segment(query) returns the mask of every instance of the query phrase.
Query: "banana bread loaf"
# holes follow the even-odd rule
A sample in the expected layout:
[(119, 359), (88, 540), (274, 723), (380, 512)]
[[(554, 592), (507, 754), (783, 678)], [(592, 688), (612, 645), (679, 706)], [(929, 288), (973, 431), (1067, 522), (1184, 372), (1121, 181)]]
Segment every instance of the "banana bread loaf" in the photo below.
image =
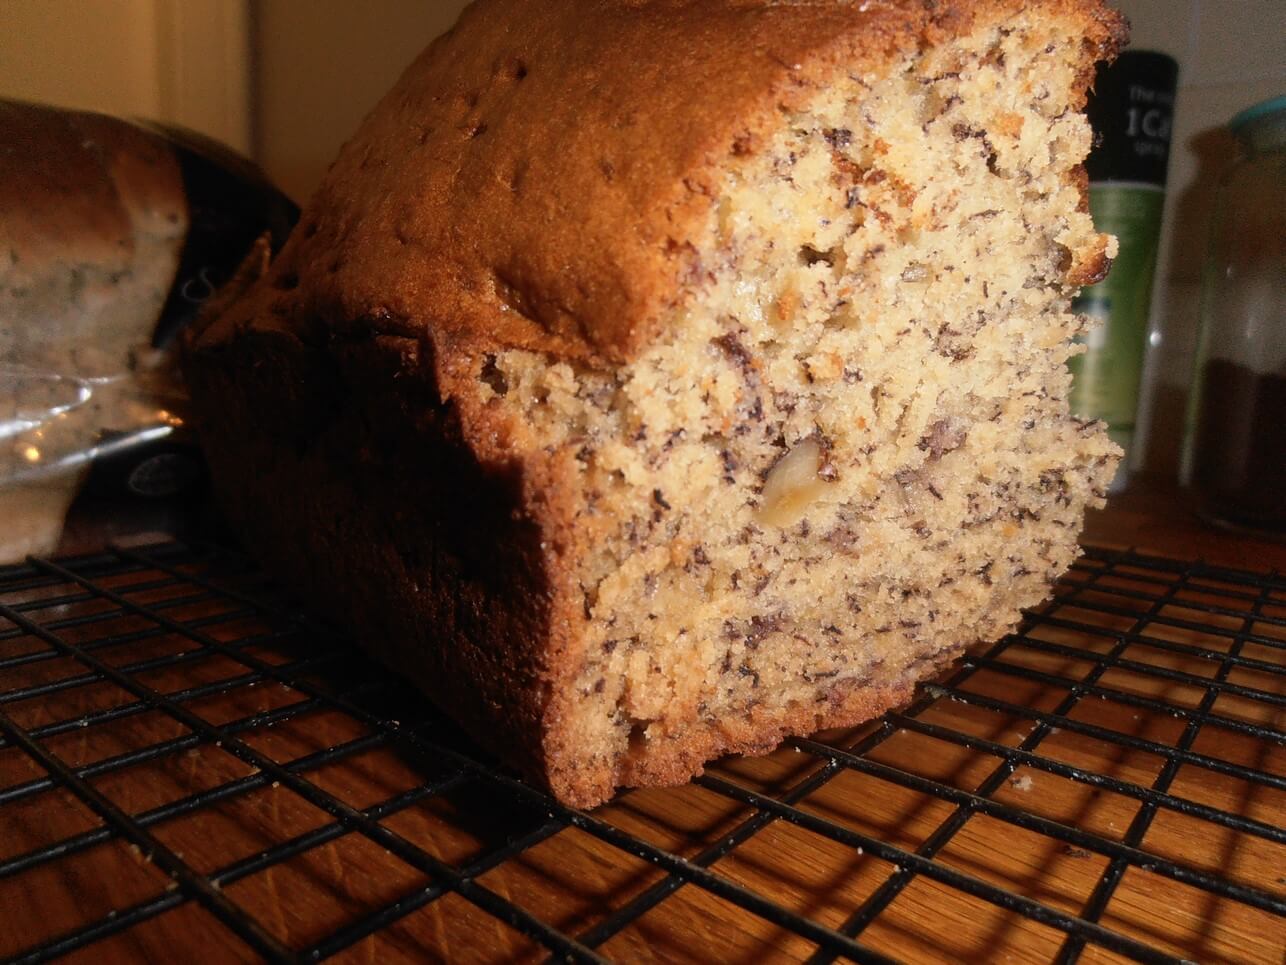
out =
[(257, 261), (190, 342), (187, 366), (225, 509), (267, 564), (486, 743), (565, 802), (591, 807), (620, 786), (683, 782), (721, 753), (765, 751), (787, 735), (862, 721), (908, 698), (915, 682), (977, 643), (1001, 636), (1071, 563), (1085, 507), (1101, 502), (1119, 455), (1101, 426), (1069, 415), (1067, 359), (1086, 320), (1068, 312), (1071, 295), (1105, 273), (1115, 242), (1090, 224), (1081, 165), (1092, 136), (1080, 112), (1096, 60), (1115, 54), (1124, 22), (1096, 0), (479, 0), (414, 63), (344, 148), (279, 258)]

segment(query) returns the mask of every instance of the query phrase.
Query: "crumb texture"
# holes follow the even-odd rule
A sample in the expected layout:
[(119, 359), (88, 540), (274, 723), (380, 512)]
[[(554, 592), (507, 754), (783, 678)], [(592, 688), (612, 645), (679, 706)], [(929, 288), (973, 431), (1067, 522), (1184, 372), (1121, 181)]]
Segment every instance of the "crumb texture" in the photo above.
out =
[(1018, 21), (899, 64), (884, 77), (854, 77), (783, 118), (763, 152), (730, 165), (712, 210), (700, 293), (662, 341), (610, 375), (517, 349), (486, 356), (479, 376), (492, 404), (529, 428), (534, 445), (575, 453), (582, 526), (595, 534), (575, 573), (586, 619), (575, 734), (626, 783), (649, 771), (648, 758), (734, 720), (821, 721), (855, 687), (898, 687), (973, 643), (1006, 633), (1073, 560), (1084, 507), (1102, 499), (1117, 456), (1099, 426), (1069, 416), (1067, 359), (1084, 319), (1070, 313), (1068, 274), (1106, 246), (1083, 210), (1073, 170), (1090, 146), (1088, 125), (1069, 105), (1079, 60), (1038, 23)]

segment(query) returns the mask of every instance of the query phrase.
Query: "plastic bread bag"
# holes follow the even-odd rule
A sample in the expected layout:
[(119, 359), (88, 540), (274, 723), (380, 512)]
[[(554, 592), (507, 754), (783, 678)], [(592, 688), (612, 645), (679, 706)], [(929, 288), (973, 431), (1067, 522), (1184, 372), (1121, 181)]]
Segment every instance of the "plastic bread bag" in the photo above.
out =
[(0, 100), (0, 523), (0, 563), (55, 549), (68, 507), (84, 485), (144, 499), (176, 497), (195, 490), (204, 476), (199, 455), (186, 430), (186, 397), (174, 359), (176, 336), (235, 269), (256, 239), (266, 233), (275, 248), (283, 242), (299, 212), (252, 164), (217, 144), (188, 133), (94, 114)]

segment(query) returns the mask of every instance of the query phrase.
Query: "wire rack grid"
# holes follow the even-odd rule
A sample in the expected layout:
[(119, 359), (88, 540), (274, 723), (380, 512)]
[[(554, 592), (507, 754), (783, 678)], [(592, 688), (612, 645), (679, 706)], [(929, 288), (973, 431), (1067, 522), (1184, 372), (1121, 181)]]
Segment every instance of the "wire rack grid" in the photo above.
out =
[(331, 959), (860, 961), (993, 959), (1171, 962), (1189, 959), (1280, 961), (1286, 938), (1286, 579), (1093, 547), (1020, 629), (923, 688), (914, 704), (863, 727), (791, 741), (772, 756), (721, 762), (687, 788), (634, 791), (591, 813), (572, 811), (512, 777), (389, 675), (369, 666), (349, 644), (297, 612), (284, 594), (234, 549), (174, 543), (0, 569), (0, 909), (0, 959), (171, 957), (176, 947), (208, 959), (296, 961)]

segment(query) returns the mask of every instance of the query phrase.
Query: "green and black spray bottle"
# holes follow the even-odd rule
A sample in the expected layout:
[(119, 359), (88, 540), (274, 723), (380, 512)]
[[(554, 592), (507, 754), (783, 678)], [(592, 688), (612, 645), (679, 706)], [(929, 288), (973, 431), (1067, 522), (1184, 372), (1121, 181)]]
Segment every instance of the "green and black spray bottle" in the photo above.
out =
[(1111, 66), (1101, 67), (1087, 109), (1096, 141), (1087, 161), (1091, 212), (1098, 230), (1118, 236), (1119, 252), (1106, 279), (1083, 290), (1073, 309), (1096, 318), (1097, 326), (1084, 337), (1086, 352), (1070, 361), (1074, 379), (1070, 405), (1075, 414), (1107, 421), (1112, 438), (1128, 451), (1113, 489), (1123, 486), (1134, 430), (1161, 227), (1178, 66), (1171, 57), (1157, 52), (1126, 51)]

